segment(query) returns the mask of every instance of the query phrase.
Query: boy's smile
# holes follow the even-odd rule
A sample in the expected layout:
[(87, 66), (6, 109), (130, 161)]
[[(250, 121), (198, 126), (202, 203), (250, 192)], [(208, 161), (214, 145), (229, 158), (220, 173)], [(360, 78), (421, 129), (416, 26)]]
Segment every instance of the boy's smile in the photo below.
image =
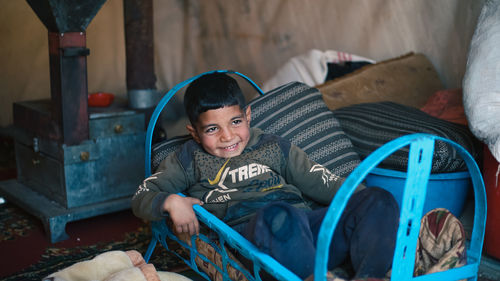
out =
[(186, 127), (196, 142), (200, 143), (207, 152), (212, 155), (223, 158), (228, 158), (240, 155), (248, 143), (250, 136), (250, 119), (251, 111), (249, 106), (244, 112), (238, 105), (234, 105), (206, 111), (200, 114), (197, 123), (193, 126), (189, 125)]

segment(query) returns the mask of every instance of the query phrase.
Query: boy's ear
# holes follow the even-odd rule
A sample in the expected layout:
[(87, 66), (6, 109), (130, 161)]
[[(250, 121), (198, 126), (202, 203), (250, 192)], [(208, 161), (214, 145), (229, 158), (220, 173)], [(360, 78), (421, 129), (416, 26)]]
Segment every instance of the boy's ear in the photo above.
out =
[(188, 131), (193, 138), (197, 143), (200, 143), (200, 139), (195, 128), (191, 125), (190, 124), (186, 125), (186, 127)]
[(251, 118), (251, 109), (250, 105), (248, 105), (245, 111), (246, 118), (248, 123), (250, 124)]

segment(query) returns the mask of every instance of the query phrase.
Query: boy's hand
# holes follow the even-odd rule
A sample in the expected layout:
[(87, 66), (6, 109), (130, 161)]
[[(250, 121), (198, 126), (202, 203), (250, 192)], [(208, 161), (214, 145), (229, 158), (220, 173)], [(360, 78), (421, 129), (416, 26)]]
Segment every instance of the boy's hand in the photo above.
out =
[(175, 194), (170, 194), (164, 202), (163, 209), (169, 213), (176, 229), (178, 233), (188, 233), (191, 235), (195, 234), (199, 234), (199, 223), (193, 209), (193, 205), (196, 204), (202, 205), (204, 203), (200, 200), (192, 197), (183, 197), (179, 195)]

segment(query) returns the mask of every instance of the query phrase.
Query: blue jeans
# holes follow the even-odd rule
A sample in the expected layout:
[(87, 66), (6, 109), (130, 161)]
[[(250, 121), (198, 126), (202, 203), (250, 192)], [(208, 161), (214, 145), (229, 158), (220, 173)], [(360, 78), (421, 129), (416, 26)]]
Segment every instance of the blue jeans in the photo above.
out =
[[(370, 187), (354, 194), (350, 199), (344, 211), (334, 232), (329, 254), (328, 269), (332, 269), (349, 260), (355, 273), (354, 278), (372, 277), (377, 278), (383, 277), (391, 267), (399, 218), (399, 208), (397, 203), (390, 193), (380, 188)], [(260, 209), (244, 228), (242, 235), (257, 246), (261, 250), (270, 255), (301, 278), (305, 279), (313, 273), (317, 238), (321, 224), (328, 208), (322, 208), (311, 211), (298, 209), (286, 203), (280, 202), (273, 202)]]

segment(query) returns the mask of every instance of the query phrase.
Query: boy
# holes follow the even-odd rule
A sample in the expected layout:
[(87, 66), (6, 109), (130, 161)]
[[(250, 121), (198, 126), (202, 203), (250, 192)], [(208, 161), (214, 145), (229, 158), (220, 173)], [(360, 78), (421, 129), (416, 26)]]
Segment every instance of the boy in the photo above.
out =
[[(245, 105), (244, 97), (235, 79), (225, 74), (215, 73), (202, 76), (190, 84), (185, 93), (184, 105), (191, 124), (187, 128), (193, 139), (185, 143), (177, 152), (170, 155), (163, 161), (158, 172), (145, 180), (133, 197), (132, 207), (135, 214), (143, 219), (158, 220), (169, 214), (177, 231), (198, 235), (199, 225), (192, 206), (199, 204), (231, 226), (263, 251), (269, 254), (300, 277), (305, 279), (314, 272), (316, 238), (327, 207), (311, 210), (303, 196), (327, 206), (344, 180), (309, 159), (305, 153), (293, 144), (277, 136), (266, 134), (256, 128), (250, 128), (251, 109)], [(391, 194), (380, 188), (365, 188), (360, 186), (349, 202), (334, 233), (329, 258), (329, 270), (349, 259), (357, 277), (383, 277), (391, 266), (399, 213), (398, 206)], [(178, 196), (177, 192), (183, 192), (187, 197)]]

